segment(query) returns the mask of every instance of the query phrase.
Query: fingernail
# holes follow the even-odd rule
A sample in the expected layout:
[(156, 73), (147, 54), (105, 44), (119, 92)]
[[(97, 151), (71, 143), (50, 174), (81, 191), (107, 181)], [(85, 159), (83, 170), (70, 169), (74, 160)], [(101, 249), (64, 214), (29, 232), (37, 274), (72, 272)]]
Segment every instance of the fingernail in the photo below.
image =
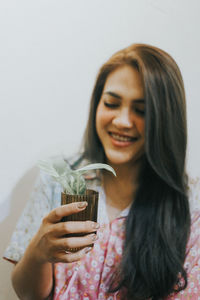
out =
[(77, 205), (78, 208), (81, 209), (85, 208), (88, 204), (85, 200), (84, 202), (79, 202)]
[(91, 240), (94, 241), (98, 239), (97, 235), (96, 234), (92, 234), (91, 236)]
[(94, 229), (97, 229), (101, 226), (97, 223), (93, 223), (92, 226)]
[(92, 249), (92, 247), (86, 247), (85, 249), (84, 247), (84, 252), (87, 253), (91, 251)]

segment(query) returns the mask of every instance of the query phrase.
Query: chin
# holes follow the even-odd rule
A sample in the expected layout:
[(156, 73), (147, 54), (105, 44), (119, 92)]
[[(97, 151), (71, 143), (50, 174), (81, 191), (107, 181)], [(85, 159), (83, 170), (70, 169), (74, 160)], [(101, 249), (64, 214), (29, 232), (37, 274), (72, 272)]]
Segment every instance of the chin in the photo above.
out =
[(130, 155), (126, 155), (123, 153), (119, 154), (121, 153), (106, 153), (107, 160), (109, 164), (116, 165), (120, 165), (131, 164), (135, 162), (138, 158), (136, 154), (136, 156), (134, 155), (135, 156)]
[(137, 147), (130, 149), (114, 149), (111, 147), (104, 148), (105, 150), (105, 154), (107, 158), (108, 164), (118, 165), (127, 165), (125, 164), (133, 165), (137, 162), (143, 160), (145, 152), (144, 145), (139, 146), (141, 147)]

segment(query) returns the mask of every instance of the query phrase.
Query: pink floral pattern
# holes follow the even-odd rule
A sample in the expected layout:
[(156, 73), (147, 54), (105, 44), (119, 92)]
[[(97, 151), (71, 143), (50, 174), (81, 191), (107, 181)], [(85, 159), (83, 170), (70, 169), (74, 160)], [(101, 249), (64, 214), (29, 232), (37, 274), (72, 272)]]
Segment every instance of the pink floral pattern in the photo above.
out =
[[(95, 172), (86, 177), (88, 187), (99, 191), (98, 221), (101, 225), (98, 234), (99, 238), (96, 242), (92, 250), (82, 260), (77, 263), (66, 264), (58, 263), (54, 265), (54, 276), (55, 282), (53, 300), (73, 300), (78, 299), (83, 300), (116, 299), (127, 300), (123, 291), (113, 294), (107, 294), (108, 281), (121, 259), (125, 232), (124, 222), (130, 208), (125, 209), (118, 217), (110, 223), (106, 211), (106, 199), (98, 174)], [(9, 244), (4, 253), (4, 258), (13, 262), (18, 262), (23, 255), (31, 239), (38, 229), (44, 216), (54, 208), (60, 205), (60, 201), (61, 187), (45, 174), (40, 173), (35, 185), (33, 192), (18, 222)], [(185, 263), (185, 267), (188, 275), (188, 287), (183, 291), (169, 296), (164, 300), (200, 300), (200, 178), (190, 178), (188, 188), (192, 222), (191, 233), (187, 248), (187, 255)], [(91, 162), (83, 160), (79, 154), (69, 159), (70, 164), (77, 168), (86, 165)]]
[[(123, 291), (113, 294), (107, 293), (108, 283), (110, 278), (121, 259), (123, 245), (125, 234), (125, 227), (124, 225), (125, 217), (115, 219), (112, 223), (102, 225), (98, 233), (99, 239), (95, 244), (93, 250), (85, 256), (86, 257), (77, 263), (64, 264), (62, 263), (55, 264), (54, 274), (55, 280), (54, 300), (61, 300), (68, 299), (72, 300), (81, 299), (85, 300), (102, 299), (123, 299), (123, 300), (127, 299)], [(184, 265), (187, 271), (188, 277), (188, 285), (186, 289), (176, 294), (173, 294), (166, 298), (166, 300), (200, 300), (200, 219), (200, 210), (195, 210), (192, 214), (192, 222), (191, 233), (187, 248), (187, 257)]]
[[(82, 260), (77, 263), (65, 264), (59, 263), (55, 265), (55, 285), (54, 300), (67, 299), (82, 299), (86, 300), (93, 299), (114, 299), (113, 295), (106, 293), (109, 279), (121, 259), (125, 231), (124, 228), (124, 217), (116, 219), (110, 223), (102, 225), (98, 231), (98, 240), (95, 244), (91, 252), (88, 253)], [(69, 289), (70, 281), (74, 280), (72, 285)], [(77, 275), (73, 278), (73, 274)]]

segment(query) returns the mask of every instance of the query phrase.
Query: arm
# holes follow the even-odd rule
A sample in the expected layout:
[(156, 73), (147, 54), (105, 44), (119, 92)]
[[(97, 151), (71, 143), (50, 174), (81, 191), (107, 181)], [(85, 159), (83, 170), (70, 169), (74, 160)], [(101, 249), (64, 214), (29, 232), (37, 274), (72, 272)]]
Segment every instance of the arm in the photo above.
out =
[(36, 299), (38, 300), (47, 299), (50, 294), (52, 290), (53, 284), (53, 267), (52, 263), (47, 262), (43, 263), (37, 260), (37, 259), (32, 251), (32, 243), (30, 243), (25, 254), (15, 267), (12, 273), (12, 283), (15, 291), (20, 299)]
[(68, 263), (80, 260), (85, 255), (89, 248), (85, 248), (75, 253), (66, 253), (66, 250), (70, 248), (85, 247), (94, 242), (93, 235), (89, 234), (82, 237), (63, 237), (67, 234), (78, 233), (82, 232), (89, 233), (97, 230), (97, 224), (91, 221), (79, 222), (59, 222), (63, 217), (72, 214), (77, 213), (86, 208), (87, 203), (80, 208), (79, 203), (73, 203), (54, 209), (44, 218), (39, 230), (33, 238), (27, 248), (23, 257), (13, 270), (12, 277), (12, 282), (15, 290), (20, 299), (25, 300), (46, 300), (51, 293), (53, 288), (53, 263), (59, 262)]

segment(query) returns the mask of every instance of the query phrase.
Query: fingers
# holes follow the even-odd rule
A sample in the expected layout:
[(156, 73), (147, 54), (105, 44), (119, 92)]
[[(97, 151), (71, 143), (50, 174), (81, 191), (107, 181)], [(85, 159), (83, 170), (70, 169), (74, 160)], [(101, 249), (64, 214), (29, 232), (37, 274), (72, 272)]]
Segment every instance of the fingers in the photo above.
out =
[(96, 231), (100, 226), (99, 225), (99, 224), (92, 221), (70, 221), (66, 222), (60, 222), (54, 225), (53, 226), (54, 236), (59, 237), (67, 234), (78, 233), (87, 233)]
[(87, 247), (83, 249), (81, 249), (81, 250), (74, 253), (67, 253), (66, 255), (65, 251), (62, 251), (57, 254), (57, 259), (56, 257), (55, 262), (70, 263), (78, 261), (83, 258), (86, 254), (92, 250), (92, 248), (91, 247)]
[(52, 223), (56, 223), (60, 221), (63, 217), (68, 216), (72, 214), (77, 213), (85, 209), (87, 206), (88, 205), (86, 201), (84, 202), (78, 202), (72, 203), (65, 205), (63, 205), (54, 209), (48, 214), (44, 220), (45, 221)]
[(84, 236), (80, 237), (69, 237), (56, 240), (55, 247), (57, 249), (61, 250), (65, 250), (73, 248), (85, 247), (90, 245), (94, 243), (98, 238), (96, 234), (94, 233)]
[[(38, 246), (40, 249), (40, 253), (45, 253), (45, 257), (46, 261), (53, 262), (71, 262), (80, 260), (86, 253), (90, 249), (86, 249), (97, 240), (97, 236), (94, 232), (100, 227), (99, 224), (92, 221), (76, 221), (60, 222), (63, 217), (66, 216), (77, 213), (83, 210), (87, 207), (87, 202), (77, 202), (58, 207), (53, 210), (44, 218), (39, 231), (39, 239)], [(77, 250), (74, 248), (84, 248), (85, 249), (72, 253), (66, 253), (67, 249), (72, 249)], [(72, 234), (77, 234), (80, 233), (87, 234), (87, 235), (76, 237)]]

